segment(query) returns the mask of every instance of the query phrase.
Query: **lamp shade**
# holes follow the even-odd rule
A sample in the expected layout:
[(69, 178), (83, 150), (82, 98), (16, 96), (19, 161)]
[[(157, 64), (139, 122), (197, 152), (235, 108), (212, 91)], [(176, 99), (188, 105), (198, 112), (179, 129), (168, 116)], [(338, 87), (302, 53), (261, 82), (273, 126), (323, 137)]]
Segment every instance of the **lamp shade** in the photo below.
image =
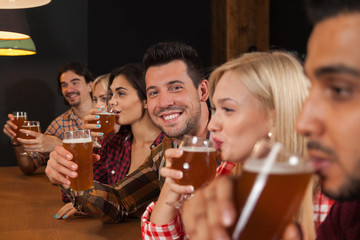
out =
[(42, 6), (47, 4), (52, 1), (50, 0), (0, 0), (0, 9), (15, 9), (30, 8)]
[(2, 40), (19, 39), (25, 39), (30, 38), (28, 25), (26, 19), (24, 10), (0, 10), (0, 39)]
[(36, 54), (36, 48), (34, 43), (32, 39), (28, 38), (29, 39), (19, 40), (0, 40), (0, 56), (17, 56), (32, 55)]

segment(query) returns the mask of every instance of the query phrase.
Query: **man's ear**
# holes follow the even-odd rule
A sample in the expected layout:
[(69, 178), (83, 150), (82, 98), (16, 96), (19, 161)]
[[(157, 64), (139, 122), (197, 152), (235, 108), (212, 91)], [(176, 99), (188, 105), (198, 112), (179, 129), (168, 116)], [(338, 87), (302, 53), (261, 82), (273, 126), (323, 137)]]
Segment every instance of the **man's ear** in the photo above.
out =
[(206, 102), (209, 96), (209, 84), (208, 80), (205, 79), (203, 80), (199, 83), (198, 90), (199, 95), (200, 99), (200, 101), (205, 102)]
[(92, 90), (93, 82), (88, 82), (90, 83), (87, 83), (88, 88), (88, 92), (92, 92)]

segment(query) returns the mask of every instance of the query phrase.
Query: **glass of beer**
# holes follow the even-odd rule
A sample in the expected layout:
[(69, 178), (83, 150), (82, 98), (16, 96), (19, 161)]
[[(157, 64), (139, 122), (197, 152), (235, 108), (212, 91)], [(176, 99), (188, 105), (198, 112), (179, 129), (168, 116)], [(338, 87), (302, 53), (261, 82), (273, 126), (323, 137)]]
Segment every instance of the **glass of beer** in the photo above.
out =
[(19, 111), (17, 111), (12, 113), (13, 117), (14, 115), (14, 119), (13, 123), (17, 126), (17, 129), (13, 129), (13, 130), (16, 134), (16, 135), (13, 140), (14, 142), (14, 144), (19, 144), (19, 141), (18, 143), (17, 138), (19, 134), (19, 130), (21, 127), (23, 123), (23, 122), (27, 120), (27, 113), (25, 112)]
[(67, 150), (73, 154), (73, 161), (78, 164), (78, 171), (77, 169), (78, 177), (71, 179), (71, 183), (70, 188), (72, 192), (75, 196), (83, 195), (91, 193), (93, 189), (93, 173), (92, 150), (92, 139), (90, 134), (90, 130), (78, 130), (74, 131), (70, 131), (64, 132), (63, 137), (63, 147)]
[[(172, 165), (172, 169), (179, 170), (183, 172), (183, 178), (175, 181), (181, 185), (192, 185), (195, 190), (206, 185), (210, 182), (215, 178), (217, 165), (216, 160), (216, 150), (212, 141), (207, 139), (204, 139), (194, 136), (185, 135), (182, 141), (178, 147), (183, 150), (183, 155), (179, 158), (174, 158)], [(176, 208), (180, 208), (185, 200), (191, 198), (193, 194), (183, 194), (180, 200), (176, 202), (168, 204)]]
[[(90, 124), (96, 124), (101, 126), (99, 128), (91, 129), (92, 132), (96, 132), (100, 133), (101, 131), (104, 135), (108, 135), (114, 131), (114, 126), (116, 118), (116, 114), (114, 113), (110, 107), (106, 106), (101, 108), (101, 112), (95, 114), (99, 115), (99, 119), (95, 120), (91, 120), (87, 122)], [(101, 145), (98, 138), (96, 137), (95, 136), (94, 142), (94, 146), (100, 148), (101, 148)]]
[[(41, 132), (40, 127), (40, 122), (38, 121), (26, 121), (28, 120), (24, 121), (23, 122), (20, 128), (21, 129), (28, 130), (36, 132)], [(25, 139), (35, 139), (36, 137), (29, 135), (31, 134), (24, 133), (19, 131), (18, 136), (18, 138)], [(33, 152), (25, 152), (24, 155), (28, 154), (31, 156), (33, 156)], [(27, 145), (29, 145), (28, 143)]]
[(302, 201), (314, 170), (306, 160), (286, 150), (282, 144), (268, 140), (260, 140), (255, 145), (252, 153), (250, 157), (244, 164), (242, 175), (235, 180), (234, 195), (238, 220), (235, 228), (229, 229), (232, 234), (232, 239), (279, 239), (286, 225), (291, 222)]

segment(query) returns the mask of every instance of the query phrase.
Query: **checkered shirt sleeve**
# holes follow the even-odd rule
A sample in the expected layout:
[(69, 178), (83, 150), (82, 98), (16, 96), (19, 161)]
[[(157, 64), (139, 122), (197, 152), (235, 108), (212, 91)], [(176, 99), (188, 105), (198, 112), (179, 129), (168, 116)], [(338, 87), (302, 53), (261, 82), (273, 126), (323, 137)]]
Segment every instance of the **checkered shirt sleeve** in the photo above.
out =
[(323, 221), (324, 221), (330, 210), (335, 201), (327, 197), (322, 193), (320, 189), (318, 189), (313, 200), (314, 216), (313, 214), (314, 218), (315, 228), (317, 229)]
[[(180, 214), (178, 214), (176, 218), (170, 223), (158, 226), (150, 222), (150, 217), (154, 207), (156, 203), (152, 202), (146, 209), (142, 217), (141, 216), (142, 237), (147, 240), (154, 239), (164, 240), (181, 239), (188, 239), (186, 234), (184, 232), (181, 220)], [(217, 177), (223, 175), (228, 175), (231, 171), (234, 168), (235, 164), (230, 162), (223, 162), (218, 166), (216, 175)]]
[(177, 215), (177, 216), (173, 221), (168, 224), (158, 226), (150, 222), (149, 221), (151, 212), (152, 212), (156, 202), (152, 202), (147, 208), (141, 219), (142, 231), (142, 237), (144, 240), (157, 239), (161, 240), (184, 239), (188, 239), (186, 238), (188, 237), (184, 236), (184, 233), (180, 217), (180, 215)]

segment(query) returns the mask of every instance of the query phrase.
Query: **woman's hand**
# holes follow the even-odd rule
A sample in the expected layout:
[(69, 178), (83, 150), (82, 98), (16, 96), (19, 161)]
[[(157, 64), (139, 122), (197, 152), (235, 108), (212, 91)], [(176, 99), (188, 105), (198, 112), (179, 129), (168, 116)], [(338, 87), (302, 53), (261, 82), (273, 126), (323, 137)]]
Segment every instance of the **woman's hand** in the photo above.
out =
[(70, 202), (71, 203), (66, 203), (54, 216), (54, 218), (59, 219), (67, 219), (72, 216), (75, 215), (88, 215), (85, 213), (81, 212), (74, 208), (72, 203)]
[[(83, 128), (86, 129), (92, 130), (101, 128), (97, 125), (99, 124), (90, 124), (89, 121), (93, 121), (99, 120), (100, 116), (96, 114), (102, 111), (101, 108), (94, 108), (90, 110), (88, 115), (86, 117), (85, 115), (84, 121)], [(91, 131), (91, 136), (94, 137), (102, 137), (103, 135), (103, 133)]]

